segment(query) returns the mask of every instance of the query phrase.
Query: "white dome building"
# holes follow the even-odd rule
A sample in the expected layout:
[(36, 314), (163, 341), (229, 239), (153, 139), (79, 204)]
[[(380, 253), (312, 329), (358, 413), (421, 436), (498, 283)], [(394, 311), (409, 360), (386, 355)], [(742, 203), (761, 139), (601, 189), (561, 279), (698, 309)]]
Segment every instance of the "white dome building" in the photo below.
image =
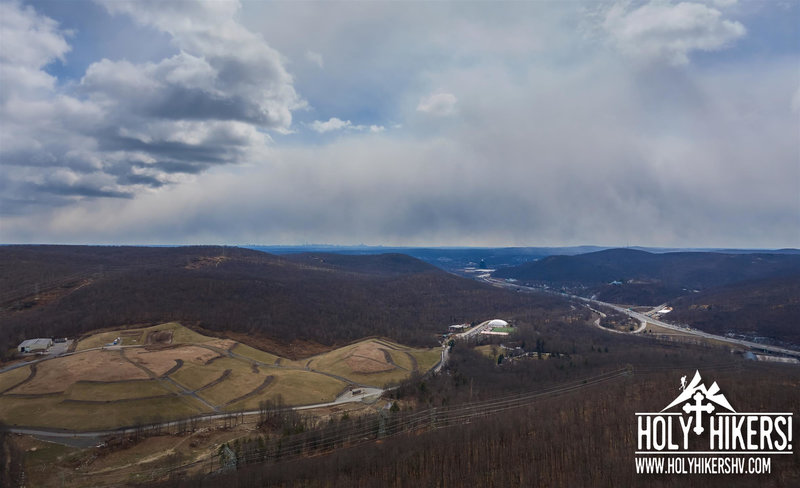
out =
[(508, 327), (509, 323), (505, 321), (500, 319), (492, 319), (488, 324), (488, 328), (493, 328), (498, 327), (496, 328), (504, 327)]

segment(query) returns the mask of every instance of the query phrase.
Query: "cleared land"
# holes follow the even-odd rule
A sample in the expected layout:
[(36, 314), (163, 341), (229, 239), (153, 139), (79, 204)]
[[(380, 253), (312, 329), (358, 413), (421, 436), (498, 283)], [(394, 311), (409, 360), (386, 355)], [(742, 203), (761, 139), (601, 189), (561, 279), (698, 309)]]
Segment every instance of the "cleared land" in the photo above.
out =
[(322, 371), (342, 377), (357, 384), (383, 387), (403, 380), (413, 371), (425, 372), (439, 360), (440, 356), (438, 349), (430, 350), (424, 350), (414, 349), (390, 342), (378, 339), (369, 339), (313, 357), (308, 361), (307, 368), (313, 371)]
[(32, 379), (8, 391), (3, 395), (37, 395), (63, 392), (73, 384), (79, 381), (99, 381), (108, 382), (130, 380), (149, 379), (148, 374), (124, 359), (119, 351), (101, 351), (95, 350), (83, 353), (41, 362), (35, 365), (36, 373)]
[[(288, 405), (303, 405), (331, 402), (350, 387), (365, 386), (383, 387), (403, 380), (415, 372), (425, 373), (440, 360), (440, 349), (414, 349), (381, 339), (368, 339), (301, 361), (291, 361), (231, 340), (206, 337), (173, 322), (147, 328), (107, 331), (83, 338), (73, 354), (47, 360), (0, 374), (0, 420), (12, 425), (55, 427), (78, 430), (94, 430), (183, 418), (206, 413), (257, 409), (261, 401), (281, 399)], [(122, 346), (102, 347), (120, 337)]]

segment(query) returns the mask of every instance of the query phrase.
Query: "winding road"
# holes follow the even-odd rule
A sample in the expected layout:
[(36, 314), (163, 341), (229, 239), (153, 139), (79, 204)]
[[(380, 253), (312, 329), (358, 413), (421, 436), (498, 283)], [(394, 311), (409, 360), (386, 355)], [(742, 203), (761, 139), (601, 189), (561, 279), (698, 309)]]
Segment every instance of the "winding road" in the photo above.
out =
[[(668, 323), (618, 305), (569, 294), (546, 291), (539, 289), (520, 285), (493, 278), (482, 278), (485, 282), (498, 287), (537, 293), (553, 293), (589, 304), (608, 307), (624, 314), (641, 322), (648, 323), (664, 328), (695, 336), (745, 347), (759, 351), (765, 351), (800, 358), (800, 351), (743, 340), (713, 334)], [(643, 330), (641, 326), (636, 332)]]

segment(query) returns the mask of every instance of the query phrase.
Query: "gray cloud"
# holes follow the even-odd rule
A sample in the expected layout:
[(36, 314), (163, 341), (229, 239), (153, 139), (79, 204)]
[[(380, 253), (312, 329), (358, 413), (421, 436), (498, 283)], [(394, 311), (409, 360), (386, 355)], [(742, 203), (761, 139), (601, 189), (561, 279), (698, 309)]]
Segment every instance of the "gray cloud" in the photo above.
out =
[[(128, 197), (179, 181), (176, 173), (197, 174), (216, 165), (264, 161), (270, 137), (264, 131), (289, 132), (292, 121), (291, 112), (303, 106), (280, 55), (234, 19), (240, 5), (228, 2), (199, 3), (181, 2), (105, 2), (110, 13), (129, 16), (139, 23), (167, 32), (180, 50), (178, 54), (154, 62), (132, 63), (125, 60), (102, 59), (90, 65), (78, 84), (59, 85), (57, 79), (45, 71), (49, 63), (66, 61), (71, 33), (62, 30), (57, 22), (40, 14), (33, 8), (14, 1), (0, 4), (2, 28), (0, 116), (4, 119), (0, 139), (0, 158), (6, 190), (0, 200), (0, 213), (19, 213), (19, 206), (39, 196), (41, 204), (69, 205), (83, 198)], [(51, 182), (53, 173), (61, 177), (57, 183)]]
[[(607, 24), (611, 4), (602, 5), (597, 15), (571, 2), (557, 4), (534, 2), (507, 5), (422, 4), (411, 10), (402, 4), (245, 4), (248, 32), (259, 32), (286, 55), (296, 77), (290, 81), (309, 101), (308, 111), (295, 111), (299, 134), (280, 136), (267, 148), (264, 131), (288, 129), (280, 115), (259, 119), (237, 102), (249, 99), (249, 85), (212, 76), (235, 41), (223, 40), (220, 48), (175, 24), (183, 12), (166, 13), (133, 4), (109, 8), (171, 33), (183, 54), (134, 68), (118, 82), (112, 76), (128, 72), (122, 62), (93, 66), (104, 76), (83, 78), (80, 104), (61, 112), (91, 121), (97, 111), (107, 123), (72, 134), (39, 156), (45, 167), (70, 151), (70, 182), (98, 172), (109, 179), (92, 180), (97, 188), (145, 188), (135, 198), (80, 201), (36, 213), (35, 224), (24, 212), (4, 219), (3, 231), (17, 241), (168, 243), (293, 243), (310, 242), (433, 245), (561, 245), (570, 244), (773, 247), (800, 246), (800, 166), (798, 144), (796, 57), (741, 58), (735, 47), (750, 40), (735, 25), (751, 25), (724, 6), (691, 6), (703, 15), (688, 15), (696, 28), (684, 30), (672, 22), (688, 12), (677, 2), (634, 2), (620, 8), (616, 21)], [(449, 117), (435, 117), (417, 108), (432, 94), (446, 94), (457, 100)], [(201, 31), (212, 16), (228, 19), (230, 4), (212, 4), (224, 12), (199, 12)], [(163, 94), (175, 94), (174, 119), (164, 112)], [(632, 23), (657, 6), (670, 15)], [(376, 134), (366, 130), (371, 123), (403, 127)], [(40, 173), (27, 166), (17, 179), (35, 181)], [(309, 51), (324, 57), (324, 68), (305, 60)], [(224, 71), (256, 80), (247, 66)], [(166, 9), (186, 9), (185, 2), (167, 2)], [(63, 123), (42, 127), (56, 135)], [(313, 128), (334, 131), (318, 139)], [(286, 82), (272, 67), (264, 73)], [(728, 49), (720, 58), (700, 57)], [(584, 25), (578, 34), (563, 26)]]

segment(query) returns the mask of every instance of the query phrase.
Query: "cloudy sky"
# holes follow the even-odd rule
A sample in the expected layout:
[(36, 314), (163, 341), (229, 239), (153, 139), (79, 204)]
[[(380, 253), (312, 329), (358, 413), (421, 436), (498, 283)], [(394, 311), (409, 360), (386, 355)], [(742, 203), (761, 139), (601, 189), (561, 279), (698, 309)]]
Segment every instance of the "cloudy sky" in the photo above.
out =
[(50, 1), (0, 0), (0, 242), (174, 244), (346, 244), (535, 246), (575, 244), (800, 248), (800, 2), (715, 0), (547, 2), (326, 2)]

